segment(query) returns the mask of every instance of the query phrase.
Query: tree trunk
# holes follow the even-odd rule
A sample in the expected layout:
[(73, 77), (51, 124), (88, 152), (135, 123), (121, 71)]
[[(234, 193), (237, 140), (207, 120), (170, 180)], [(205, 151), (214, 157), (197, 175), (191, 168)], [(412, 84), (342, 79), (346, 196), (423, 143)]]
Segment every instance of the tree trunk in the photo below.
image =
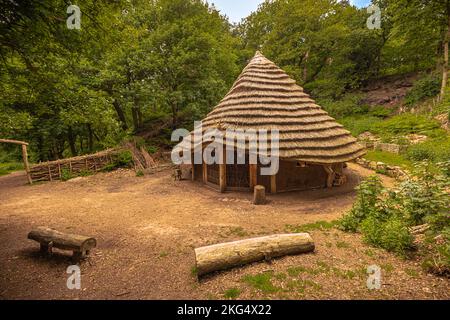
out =
[(177, 126), (178, 122), (178, 109), (176, 105), (172, 105), (172, 127), (174, 130)]
[(139, 123), (138, 112), (137, 107), (133, 106), (132, 109), (132, 114), (134, 130), (137, 131), (139, 128)]
[(118, 117), (122, 124), (122, 129), (124, 130), (128, 130), (128, 126), (126, 120), (125, 115), (118, 101), (116, 100), (114, 100), (113, 103), (113, 105)]
[(448, 81), (449, 56), (449, 51), (450, 29), (450, 1), (447, 1), (447, 28), (444, 40), (444, 56), (443, 71), (442, 82), (439, 100), (442, 101), (444, 97)]
[(143, 126), (143, 116), (142, 111), (139, 107), (138, 112), (138, 120), (139, 128), (142, 128)]
[(273, 258), (284, 256), (310, 252), (314, 251), (315, 247), (314, 243), (310, 235), (306, 233), (301, 233), (297, 234), (289, 234), (275, 235), (238, 241), (227, 243), (214, 245), (195, 249), (197, 274), (200, 276), (211, 272), (228, 269), (237, 266), (263, 260), (269, 260)]
[(88, 133), (88, 146), (89, 152), (92, 152), (93, 150), (93, 132), (91, 124), (88, 123), (87, 125)]
[(72, 156), (74, 157), (77, 156), (77, 152), (75, 143), (76, 139), (76, 137), (74, 134), (71, 126), (69, 126), (68, 131), (68, 140)]

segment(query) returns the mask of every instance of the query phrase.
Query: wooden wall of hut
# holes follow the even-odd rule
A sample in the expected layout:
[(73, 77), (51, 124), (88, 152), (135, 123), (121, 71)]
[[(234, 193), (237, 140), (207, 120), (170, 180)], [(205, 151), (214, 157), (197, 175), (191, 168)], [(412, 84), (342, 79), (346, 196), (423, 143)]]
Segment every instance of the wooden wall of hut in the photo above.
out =
[(313, 189), (326, 187), (327, 183), (328, 174), (321, 165), (305, 164), (294, 161), (288, 161), (280, 160), (280, 168), (276, 180), (278, 192)]

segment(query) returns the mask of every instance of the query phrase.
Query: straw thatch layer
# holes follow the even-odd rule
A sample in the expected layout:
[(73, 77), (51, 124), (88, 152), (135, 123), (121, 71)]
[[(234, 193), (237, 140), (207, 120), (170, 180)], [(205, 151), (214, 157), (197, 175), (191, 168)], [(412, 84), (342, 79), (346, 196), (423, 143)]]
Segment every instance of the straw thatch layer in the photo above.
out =
[[(357, 143), (355, 138), (314, 102), (286, 73), (258, 52), (241, 74), (225, 97), (203, 121), (203, 132), (212, 129), (218, 129), (222, 131), (229, 129), (242, 130), (255, 129), (279, 130), (280, 158), (316, 163), (329, 164), (350, 161), (362, 156), (365, 152), (363, 147)], [(192, 145), (192, 137), (180, 145), (181, 149)]]

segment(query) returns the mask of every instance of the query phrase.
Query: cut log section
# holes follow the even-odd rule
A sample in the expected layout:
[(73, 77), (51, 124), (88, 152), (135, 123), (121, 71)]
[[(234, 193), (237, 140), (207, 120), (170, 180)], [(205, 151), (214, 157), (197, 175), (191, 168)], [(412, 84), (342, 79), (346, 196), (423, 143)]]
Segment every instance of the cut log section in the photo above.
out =
[(79, 260), (83, 258), (90, 253), (90, 250), (94, 248), (97, 243), (95, 238), (78, 235), (70, 234), (63, 233), (53, 229), (46, 227), (38, 227), (30, 232), (28, 235), (28, 239), (34, 240), (40, 243), (40, 248), (42, 253), (52, 253), (52, 249), (53, 247), (64, 250), (69, 250), (73, 251), (73, 256), (74, 260)]
[(254, 189), (254, 198), (253, 203), (256, 205), (262, 205), (266, 203), (265, 187), (260, 185), (256, 185)]
[(243, 240), (227, 243), (214, 245), (195, 249), (197, 276), (201, 276), (211, 272), (228, 269), (234, 267), (263, 260), (268, 260), (287, 255), (292, 255), (314, 251), (315, 247), (313, 240), (308, 233), (300, 233), (296, 234), (283, 234)]

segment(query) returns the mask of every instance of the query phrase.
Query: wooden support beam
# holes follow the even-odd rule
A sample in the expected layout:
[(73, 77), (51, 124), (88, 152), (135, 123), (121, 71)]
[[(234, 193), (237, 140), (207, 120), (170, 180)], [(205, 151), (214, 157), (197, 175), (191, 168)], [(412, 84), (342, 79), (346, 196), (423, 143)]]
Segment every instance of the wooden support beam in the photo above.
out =
[(25, 146), (29, 145), (28, 143), (21, 141), (15, 140), (5, 139), (0, 139), (0, 143), (8, 143), (22, 145), (27, 145)]
[(24, 168), (27, 174), (28, 183), (31, 185), (32, 184), (32, 180), (30, 172), (30, 168), (29, 166), (27, 148), (27, 144), (23, 144), (21, 145), (22, 149), (22, 159), (23, 157)]
[(332, 167), (328, 165), (324, 165), (324, 168), (328, 175), (327, 179), (327, 183), (326, 187), (328, 188), (332, 188), (335, 178), (336, 174), (332, 168)]
[(207, 183), (207, 165), (204, 161), (203, 163), (203, 182), (206, 183)]
[(253, 189), (257, 184), (257, 164), (250, 164), (249, 167), (249, 175), (250, 189), (253, 190)]
[(276, 175), (272, 175), (271, 178), (271, 193), (275, 194), (276, 192), (277, 194), (277, 188), (276, 177), (277, 177)]
[(227, 181), (226, 168), (226, 164), (219, 164), (219, 178), (220, 192), (223, 193), (226, 191)]
[(191, 165), (191, 177), (192, 181), (195, 181), (195, 166), (194, 161)]

